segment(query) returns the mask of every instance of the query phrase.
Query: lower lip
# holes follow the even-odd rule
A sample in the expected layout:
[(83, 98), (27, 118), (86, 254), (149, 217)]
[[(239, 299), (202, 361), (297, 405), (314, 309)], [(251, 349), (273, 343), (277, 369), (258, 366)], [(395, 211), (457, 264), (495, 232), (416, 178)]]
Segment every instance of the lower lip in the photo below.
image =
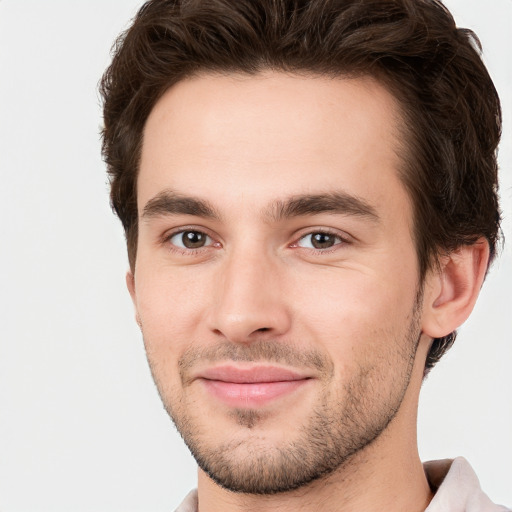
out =
[(284, 396), (289, 395), (307, 383), (310, 379), (257, 383), (236, 383), (212, 380), (203, 379), (202, 382), (210, 393), (228, 405), (235, 407), (253, 407), (262, 406)]

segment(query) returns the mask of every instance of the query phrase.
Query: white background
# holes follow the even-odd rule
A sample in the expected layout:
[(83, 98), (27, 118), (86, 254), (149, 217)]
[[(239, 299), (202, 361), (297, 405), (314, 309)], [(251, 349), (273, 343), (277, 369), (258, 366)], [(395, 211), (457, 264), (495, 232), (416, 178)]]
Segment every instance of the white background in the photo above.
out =
[[(121, 225), (109, 210), (105, 169), (100, 157), (99, 133), (101, 122), (97, 83), (109, 60), (109, 47), (142, 2), (131, 0), (0, 0), (0, 489), (0, 511), (98, 511), (171, 511), (196, 481), (195, 466), (163, 410), (151, 380), (124, 281), (127, 262)], [(419, 423), (419, 445), (423, 459), (465, 456), (472, 462), (487, 493), (496, 501), (512, 504), (512, 380), (509, 373), (512, 359), (511, 317), (512, 251), (509, 243), (489, 276), (473, 316), (461, 330), (455, 346), (424, 384)], [(504, 141), (500, 155), (505, 234), (512, 240), (512, 114), (512, 0), (448, 0), (459, 25), (473, 27), (483, 42), (485, 59), (501, 95), (505, 117)]]

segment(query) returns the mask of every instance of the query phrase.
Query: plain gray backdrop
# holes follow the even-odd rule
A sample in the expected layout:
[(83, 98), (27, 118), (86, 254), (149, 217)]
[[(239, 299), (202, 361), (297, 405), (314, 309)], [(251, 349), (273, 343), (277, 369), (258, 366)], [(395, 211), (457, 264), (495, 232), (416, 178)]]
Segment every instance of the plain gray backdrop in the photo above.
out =
[[(196, 480), (195, 465), (161, 406), (147, 368), (140, 335), (134, 321), (131, 303), (124, 283), (127, 261), (121, 226), (109, 209), (105, 167), (101, 160), (99, 136), (101, 121), (97, 84), (109, 60), (109, 51), (115, 37), (125, 27), (142, 2), (131, 0), (0, 0), (0, 8), (0, 410), (0, 511), (68, 512), (97, 511), (172, 511)], [(457, 343), (425, 382), (420, 403), (419, 444), (423, 460), (464, 455), (473, 464), (487, 493), (496, 501), (512, 504), (512, 381), (509, 373), (512, 359), (511, 317), (512, 251), (509, 243), (491, 271), (471, 319), (461, 328)], [(504, 113), (504, 132), (500, 155), (505, 235), (512, 239), (512, 58), (512, 0), (447, 0), (459, 24), (474, 29), (483, 41), (485, 59), (501, 96)]]

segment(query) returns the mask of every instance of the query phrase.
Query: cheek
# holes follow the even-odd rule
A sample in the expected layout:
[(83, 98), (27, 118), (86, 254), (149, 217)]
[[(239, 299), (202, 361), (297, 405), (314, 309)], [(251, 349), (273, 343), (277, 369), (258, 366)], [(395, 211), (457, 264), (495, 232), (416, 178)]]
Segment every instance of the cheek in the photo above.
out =
[(416, 289), (410, 280), (407, 287), (382, 279), (379, 283), (372, 279), (363, 279), (359, 277), (352, 280), (347, 277), (341, 281), (331, 280), (329, 286), (321, 287), (324, 291), (301, 301), (302, 314), (298, 313), (297, 317), (301, 319), (300, 332), (305, 334), (307, 340), (321, 346), (333, 363), (334, 371), (333, 378), (338, 394), (338, 400), (346, 400), (346, 394), (354, 392), (359, 396), (375, 396), (374, 404), (387, 403), (393, 398), (393, 394), (402, 388), (409, 370), (410, 357), (413, 353), (414, 347), (413, 339), (409, 334), (416, 295)]
[(201, 339), (197, 330), (200, 315), (198, 302), (201, 297), (201, 293), (197, 292), (197, 284), (180, 278), (180, 273), (174, 269), (158, 270), (152, 265), (135, 274), (137, 297), (137, 310), (141, 321), (143, 338), (146, 354), (153, 377), (163, 401), (166, 407), (171, 407), (173, 411), (176, 406), (175, 398), (180, 395), (181, 382), (178, 362), (183, 353), (193, 344), (193, 340)]
[(148, 266), (136, 274), (135, 280), (136, 288), (136, 308), (142, 323), (145, 340), (152, 350), (169, 348), (171, 346), (178, 351), (183, 348), (181, 344), (187, 344), (198, 337), (197, 331), (202, 314), (204, 297), (208, 295), (206, 283), (199, 275), (174, 268), (158, 269), (153, 266)]
[(395, 337), (400, 335), (410, 320), (410, 315), (417, 293), (415, 269), (391, 270), (388, 266), (387, 270), (378, 273), (367, 268), (350, 269), (346, 268), (311, 274), (305, 283), (303, 279), (300, 285), (303, 292), (293, 294), (300, 298), (295, 301), (295, 317), (302, 326), (302, 330), (309, 331), (315, 338), (329, 345), (333, 345), (336, 350), (350, 350), (362, 344), (373, 344), (384, 343), (390, 336)]

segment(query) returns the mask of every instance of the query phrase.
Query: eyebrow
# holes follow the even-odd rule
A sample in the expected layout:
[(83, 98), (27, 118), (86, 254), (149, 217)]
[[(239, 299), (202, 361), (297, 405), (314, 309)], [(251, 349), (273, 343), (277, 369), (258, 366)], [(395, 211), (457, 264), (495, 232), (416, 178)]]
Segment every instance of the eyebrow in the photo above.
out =
[(266, 215), (273, 221), (278, 221), (284, 218), (287, 218), (328, 213), (348, 215), (367, 218), (373, 221), (379, 221), (379, 217), (375, 208), (363, 199), (357, 197), (344, 192), (330, 192), (322, 194), (300, 195), (292, 197), (284, 201), (280, 200), (274, 201), (266, 211)]
[[(275, 222), (288, 218), (328, 213), (357, 216), (369, 219), (373, 221), (378, 221), (379, 217), (374, 207), (362, 199), (344, 192), (330, 192), (321, 194), (296, 195), (284, 200), (275, 200), (264, 210), (264, 214), (270, 221)], [(168, 215), (191, 215), (216, 220), (220, 219), (221, 215), (208, 201), (194, 197), (184, 195), (168, 190), (164, 190), (148, 201), (144, 207), (141, 217), (145, 219)]]
[(220, 214), (206, 201), (201, 199), (183, 195), (167, 190), (161, 192), (147, 202), (143, 209), (141, 217), (145, 219), (168, 215), (177, 215), (182, 214), (202, 217), (217, 220), (220, 218)]

